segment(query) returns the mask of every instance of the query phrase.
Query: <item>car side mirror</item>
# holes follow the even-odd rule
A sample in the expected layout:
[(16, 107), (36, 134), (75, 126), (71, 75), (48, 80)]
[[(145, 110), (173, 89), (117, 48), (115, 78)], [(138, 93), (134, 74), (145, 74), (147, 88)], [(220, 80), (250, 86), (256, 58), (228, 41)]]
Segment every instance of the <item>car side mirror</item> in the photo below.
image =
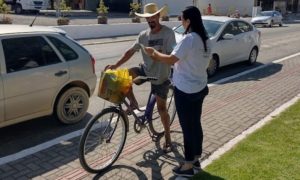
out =
[(224, 40), (230, 40), (234, 38), (234, 36), (235, 35), (226, 33), (223, 37)]

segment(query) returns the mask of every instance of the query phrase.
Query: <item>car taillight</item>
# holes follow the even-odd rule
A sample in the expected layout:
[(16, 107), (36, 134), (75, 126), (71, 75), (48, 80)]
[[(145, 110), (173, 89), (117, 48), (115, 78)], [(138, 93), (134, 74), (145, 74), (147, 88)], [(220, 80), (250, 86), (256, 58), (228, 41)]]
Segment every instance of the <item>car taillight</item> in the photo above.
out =
[(91, 55), (90, 54), (92, 65), (94, 75), (95, 73), (95, 60), (93, 56)]

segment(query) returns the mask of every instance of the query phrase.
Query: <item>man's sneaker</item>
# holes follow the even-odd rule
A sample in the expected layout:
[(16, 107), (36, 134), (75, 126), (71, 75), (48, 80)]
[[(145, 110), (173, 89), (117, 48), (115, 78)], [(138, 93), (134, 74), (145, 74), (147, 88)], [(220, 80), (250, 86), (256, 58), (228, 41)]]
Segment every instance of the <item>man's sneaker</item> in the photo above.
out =
[(171, 171), (173, 171), (174, 175), (184, 177), (192, 177), (194, 174), (193, 168), (186, 170), (181, 170), (181, 166), (175, 168)]
[(199, 161), (197, 161), (193, 163), (193, 168), (196, 173), (200, 171), (201, 171), (201, 165)]

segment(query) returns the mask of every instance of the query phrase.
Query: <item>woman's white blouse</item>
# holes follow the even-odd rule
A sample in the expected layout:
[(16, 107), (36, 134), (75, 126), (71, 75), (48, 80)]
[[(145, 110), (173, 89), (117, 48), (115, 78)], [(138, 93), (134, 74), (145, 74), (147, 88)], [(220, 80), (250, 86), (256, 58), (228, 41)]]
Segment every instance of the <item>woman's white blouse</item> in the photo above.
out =
[(209, 39), (206, 41), (207, 45), (207, 52), (205, 52), (204, 45), (200, 36), (193, 32), (184, 36), (182, 40), (176, 46), (171, 54), (175, 56), (180, 60), (174, 64), (174, 68), (173, 81), (175, 86), (180, 90), (186, 93), (195, 93), (201, 91), (207, 84), (207, 72), (206, 70), (208, 66), (211, 55), (210, 54), (210, 48), (211, 44)]

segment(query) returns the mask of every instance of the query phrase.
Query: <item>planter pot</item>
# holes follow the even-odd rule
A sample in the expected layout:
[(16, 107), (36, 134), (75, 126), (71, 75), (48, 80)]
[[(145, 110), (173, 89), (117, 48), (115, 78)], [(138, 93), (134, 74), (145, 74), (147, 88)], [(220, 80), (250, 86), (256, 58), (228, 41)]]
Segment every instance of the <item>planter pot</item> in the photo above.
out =
[(107, 24), (107, 16), (99, 16), (97, 17), (98, 23), (99, 24)]
[(12, 24), (12, 19), (8, 17), (7, 17), (0, 19), (0, 24)]
[(141, 23), (141, 21), (139, 17), (135, 17), (131, 19), (132, 21), (132, 23)]
[(164, 16), (160, 19), (163, 21), (169, 21), (169, 16)]
[(68, 25), (70, 20), (68, 20), (70, 19), (65, 17), (61, 17), (57, 19), (57, 24), (60, 25)]

